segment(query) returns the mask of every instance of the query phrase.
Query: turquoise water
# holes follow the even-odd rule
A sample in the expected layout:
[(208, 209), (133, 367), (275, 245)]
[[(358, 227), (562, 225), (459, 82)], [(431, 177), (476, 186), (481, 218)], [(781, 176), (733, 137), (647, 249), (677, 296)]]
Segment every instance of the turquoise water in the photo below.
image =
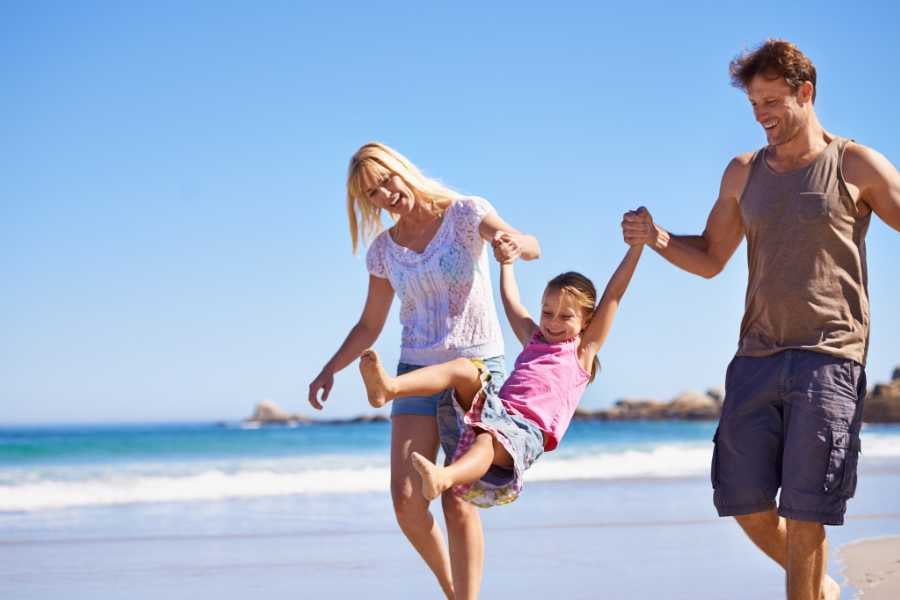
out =
[[(175, 502), (196, 502), (283, 496), (382, 492), (388, 490), (390, 424), (389, 423), (320, 424), (243, 428), (238, 424), (95, 425), (0, 428), (0, 512), (36, 511), (74, 507)], [(526, 475), (526, 480), (539, 481), (698, 478), (708, 476), (714, 422), (574, 422), (559, 449), (542, 457)], [(871, 465), (900, 462), (900, 426), (866, 426), (863, 435), (864, 460)]]
[[(237, 425), (195, 424), (108, 425), (0, 428), (0, 466), (118, 462), (141, 460), (201, 460), (211, 458), (250, 458), (312, 456), (318, 454), (384, 453), (389, 448), (390, 424), (382, 422), (368, 423), (299, 425), (295, 427), (272, 426), (248, 430)], [(710, 441), (715, 425), (710, 422), (574, 422), (566, 435), (565, 446), (571, 448), (606, 444), (624, 447), (670, 442)]]
[[(53, 598), (243, 598), (249, 596), (316, 598), (435, 598), (435, 582), (397, 528), (388, 491), (390, 425), (381, 423), (243, 429), (211, 424), (0, 427), (0, 597), (42, 600)], [(542, 457), (526, 475), (527, 486), (517, 503), (481, 512), (487, 539), (484, 597), (657, 598), (712, 600), (726, 596), (739, 600), (780, 596), (784, 575), (761, 555), (731, 521), (716, 518), (708, 476), (714, 423), (666, 422), (642, 423), (575, 422), (558, 450)], [(828, 528), (833, 549), (858, 538), (900, 533), (895, 494), (900, 480), (900, 425), (864, 428), (860, 484), (845, 527)], [(834, 553), (828, 572), (840, 577)], [(439, 501), (431, 509), (441, 523)]]

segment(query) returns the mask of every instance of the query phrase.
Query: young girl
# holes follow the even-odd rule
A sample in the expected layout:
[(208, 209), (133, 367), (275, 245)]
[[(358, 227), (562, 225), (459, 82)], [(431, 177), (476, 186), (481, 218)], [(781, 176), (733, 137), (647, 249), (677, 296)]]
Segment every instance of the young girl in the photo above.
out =
[[(641, 254), (641, 245), (631, 246), (607, 285), (598, 305), (594, 285), (584, 276), (574, 272), (563, 273), (549, 282), (543, 294), (540, 321), (536, 324), (521, 303), (511, 261), (501, 263), (501, 294), (507, 316), (513, 330), (525, 347), (516, 360), (515, 367), (499, 391), (491, 382), (490, 375), (481, 361), (463, 358), (427, 367), (396, 377), (390, 377), (383, 369), (376, 353), (369, 349), (361, 355), (360, 369), (371, 405), (378, 407), (391, 400), (412, 395), (426, 395), (452, 387), (455, 406), (466, 426), (449, 465), (440, 468), (419, 453), (411, 453), (411, 463), (422, 479), (422, 495), (431, 500), (452, 487), (457, 496), (484, 508), (516, 500), (523, 484), (522, 474), (543, 452), (555, 449), (564, 435), (587, 384), (594, 379), (598, 367), (597, 354), (609, 332), (618, 306), (627, 288)], [(501, 258), (506, 235), (499, 231), (494, 241), (495, 254)]]

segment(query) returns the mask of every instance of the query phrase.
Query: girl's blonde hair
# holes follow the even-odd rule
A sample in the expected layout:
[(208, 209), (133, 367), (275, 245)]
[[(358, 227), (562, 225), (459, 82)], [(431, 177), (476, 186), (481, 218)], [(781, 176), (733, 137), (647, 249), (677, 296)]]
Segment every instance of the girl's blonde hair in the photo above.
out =
[[(578, 272), (570, 271), (561, 274), (551, 279), (546, 286), (546, 290), (557, 290), (570, 296), (583, 312), (585, 327), (589, 324), (593, 316), (597, 302), (597, 291), (591, 280)], [(589, 383), (593, 382), (601, 368), (599, 359), (595, 356), (593, 361)]]
[[(413, 192), (418, 200), (425, 202), (436, 215), (441, 214), (460, 195), (436, 180), (425, 176), (412, 162), (400, 153), (386, 145), (378, 142), (370, 142), (360, 147), (350, 160), (347, 179), (347, 206), (349, 226), (354, 254), (357, 252), (360, 236), (366, 244), (382, 230), (381, 209), (372, 205), (366, 195), (366, 182), (380, 182), (394, 175), (398, 175)], [(393, 213), (389, 213), (395, 221), (396, 217)]]

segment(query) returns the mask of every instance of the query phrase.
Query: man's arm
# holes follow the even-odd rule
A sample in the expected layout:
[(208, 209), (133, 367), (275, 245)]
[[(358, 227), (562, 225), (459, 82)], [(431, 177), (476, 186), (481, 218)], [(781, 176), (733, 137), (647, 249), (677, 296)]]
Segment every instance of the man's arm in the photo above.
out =
[(895, 230), (900, 231), (900, 174), (890, 161), (878, 152), (863, 145), (851, 143), (845, 148), (842, 164), (842, 168), (846, 182), (860, 191), (857, 202), (864, 202), (878, 217)]
[(722, 271), (742, 240), (744, 234), (739, 205), (739, 199), (747, 180), (752, 154), (746, 154), (732, 160), (723, 174), (719, 196), (710, 213), (703, 234), (699, 236), (675, 236), (654, 223), (649, 212), (643, 208), (625, 214), (622, 224), (624, 238), (627, 244), (643, 243), (648, 245), (673, 264), (686, 271), (708, 278), (713, 277)]

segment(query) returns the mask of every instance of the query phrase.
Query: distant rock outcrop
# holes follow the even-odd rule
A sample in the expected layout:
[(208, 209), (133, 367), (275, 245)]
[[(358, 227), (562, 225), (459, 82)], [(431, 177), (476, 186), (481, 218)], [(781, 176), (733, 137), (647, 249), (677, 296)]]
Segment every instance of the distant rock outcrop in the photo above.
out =
[[(628, 421), (633, 420), (714, 420), (719, 418), (724, 400), (724, 388), (711, 388), (704, 393), (693, 391), (683, 392), (667, 402), (660, 402), (653, 399), (627, 398), (619, 400), (611, 408), (592, 411), (581, 409), (575, 410), (574, 420)], [(874, 423), (900, 423), (900, 365), (893, 372), (891, 383), (876, 384), (869, 392), (864, 405), (863, 421)], [(382, 414), (366, 415), (344, 419), (313, 419), (297, 414), (289, 414), (273, 402), (266, 400), (256, 405), (253, 415), (243, 420), (244, 424), (273, 425), (293, 425), (313, 423), (332, 424), (345, 424), (375, 422), (386, 422), (388, 418)]]
[(256, 405), (255, 409), (252, 415), (244, 420), (243, 423), (254, 424), (272, 424), (289, 425), (312, 422), (310, 418), (295, 414), (289, 414), (278, 406), (273, 401), (265, 400)]
[(694, 391), (683, 392), (668, 402), (661, 402), (651, 399), (623, 399), (616, 402), (612, 408), (592, 412), (579, 409), (575, 415), (575, 419), (586, 420), (610, 420), (614, 421), (627, 420), (711, 420), (719, 418), (724, 392), (719, 388), (710, 390), (705, 393)]
[(893, 372), (891, 382), (883, 384), (876, 384), (868, 394), (863, 407), (863, 422), (880, 423), (893, 423), (900, 422), (900, 365)]
[(384, 415), (364, 415), (343, 419), (314, 419), (298, 414), (289, 414), (273, 402), (268, 400), (264, 400), (256, 405), (253, 414), (242, 421), (245, 425), (286, 425), (290, 426), (315, 423), (320, 424), (344, 424), (378, 422), (383, 422), (389, 420)]
[[(607, 420), (611, 421), (646, 420), (714, 420), (719, 418), (724, 398), (724, 389), (720, 387), (708, 390), (704, 393), (693, 391), (684, 392), (667, 402), (662, 402), (651, 399), (627, 398), (618, 400), (612, 408), (595, 411), (577, 410), (573, 419), (580, 420)], [(877, 384), (869, 391), (864, 405), (863, 421), (874, 423), (900, 423), (900, 366), (894, 369), (891, 383)]]

